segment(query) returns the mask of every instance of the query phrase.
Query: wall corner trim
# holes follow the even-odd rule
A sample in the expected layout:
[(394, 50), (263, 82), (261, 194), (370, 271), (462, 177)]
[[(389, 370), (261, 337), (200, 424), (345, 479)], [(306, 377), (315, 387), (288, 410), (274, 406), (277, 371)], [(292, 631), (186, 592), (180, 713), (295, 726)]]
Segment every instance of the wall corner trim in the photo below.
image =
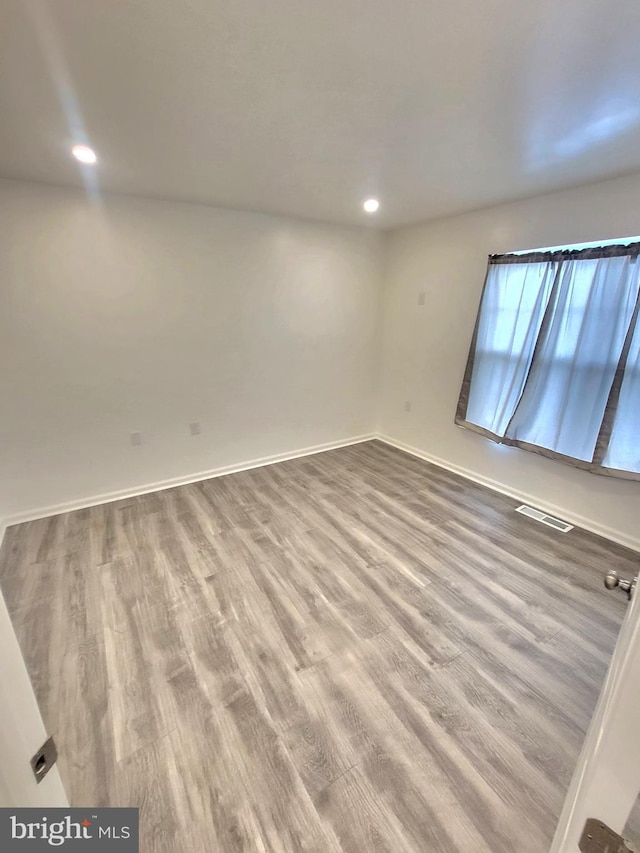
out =
[(527, 503), (549, 514), (563, 519), (576, 526), (640, 553), (640, 538), (631, 536), (594, 520), (569, 511), (563, 507), (549, 503), (541, 504), (538, 497), (523, 491), (511, 489), (498, 481), (479, 474), (471, 470), (442, 459), (384, 434), (377, 434), (376, 438), (380, 441), (439, 467), (457, 474), (469, 480), (513, 499), (521, 503)]
[(361, 443), (376, 439), (386, 444), (465, 478), (522, 503), (527, 503), (545, 512), (562, 518), (576, 526), (640, 553), (640, 538), (631, 536), (591, 519), (569, 511), (563, 507), (549, 503), (541, 504), (536, 496), (523, 491), (511, 489), (500, 482), (421, 450), (382, 433), (370, 433), (278, 454), (147, 484), (132, 488), (92, 496), (74, 501), (34, 509), (0, 519), (0, 545), (9, 526), (146, 494), (221, 476)]
[(375, 439), (377, 434), (370, 433), (263, 457), (239, 463), (146, 484), (126, 489), (91, 496), (73, 501), (38, 508), (11, 515), (0, 520), (0, 542), (5, 529), (10, 526), (129, 498), (218, 477), (251, 469), (361, 443)]

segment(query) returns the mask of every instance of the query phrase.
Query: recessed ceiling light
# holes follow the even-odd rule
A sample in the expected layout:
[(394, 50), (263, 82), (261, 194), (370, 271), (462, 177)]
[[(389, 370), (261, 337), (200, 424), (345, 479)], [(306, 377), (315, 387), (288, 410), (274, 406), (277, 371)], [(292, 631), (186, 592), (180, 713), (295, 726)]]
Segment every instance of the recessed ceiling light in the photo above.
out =
[(363, 204), (364, 210), (368, 213), (375, 213), (379, 208), (380, 204), (378, 200), (373, 198), (371, 198), (366, 200)]
[(95, 164), (97, 161), (97, 157), (93, 149), (83, 144), (79, 144), (72, 147), (72, 155), (79, 161), (85, 164)]

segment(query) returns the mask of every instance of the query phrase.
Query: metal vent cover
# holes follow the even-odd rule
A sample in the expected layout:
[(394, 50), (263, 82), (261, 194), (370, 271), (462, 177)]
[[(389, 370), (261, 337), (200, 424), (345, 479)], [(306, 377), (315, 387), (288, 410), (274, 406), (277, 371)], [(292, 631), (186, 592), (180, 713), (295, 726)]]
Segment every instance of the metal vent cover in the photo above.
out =
[(566, 533), (573, 529), (573, 525), (556, 518), (527, 505), (522, 505), (516, 508), (516, 512), (520, 513), (539, 522), (551, 527), (563, 533)]

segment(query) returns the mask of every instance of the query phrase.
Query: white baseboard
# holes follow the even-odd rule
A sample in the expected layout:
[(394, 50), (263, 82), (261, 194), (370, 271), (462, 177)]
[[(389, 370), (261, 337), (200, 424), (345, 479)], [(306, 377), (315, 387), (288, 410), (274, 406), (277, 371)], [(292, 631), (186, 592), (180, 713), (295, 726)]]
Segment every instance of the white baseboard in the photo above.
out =
[(516, 500), (521, 503), (526, 503), (547, 513), (563, 519), (576, 526), (591, 532), (636, 551), (640, 551), (640, 538), (630, 536), (597, 521), (569, 511), (565, 508), (549, 503), (541, 504), (540, 499), (533, 495), (523, 491), (511, 489), (500, 482), (430, 454), (385, 435), (379, 434), (375, 437), (380, 441), (440, 467)]
[(240, 463), (146, 484), (137, 487), (95, 495), (77, 500), (39, 508), (11, 515), (0, 521), (0, 541), (6, 527), (115, 501), (146, 494), (246, 470), (323, 452), (372, 440), (378, 436), (374, 434), (367, 434), (264, 457)]
[(8, 526), (158, 491), (263, 466), (377, 439), (387, 444), (509, 497), (519, 502), (529, 504), (543, 511), (566, 520), (572, 524), (636, 551), (640, 552), (640, 538), (630, 536), (597, 521), (569, 511), (555, 504), (541, 503), (536, 496), (523, 491), (511, 489), (500, 482), (396, 440), (387, 435), (372, 433), (274, 455), (143, 485), (138, 487), (91, 496), (83, 499), (40, 508), (9, 516), (0, 520), (0, 546)]

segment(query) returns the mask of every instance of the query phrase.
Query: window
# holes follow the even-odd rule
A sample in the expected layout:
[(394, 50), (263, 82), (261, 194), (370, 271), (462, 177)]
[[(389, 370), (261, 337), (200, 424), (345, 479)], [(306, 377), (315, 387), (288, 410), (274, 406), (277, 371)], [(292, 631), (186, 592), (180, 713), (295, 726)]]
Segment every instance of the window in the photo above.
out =
[(490, 256), (484, 290), (459, 401), (456, 422), (500, 442), (529, 449), (598, 472), (630, 477), (640, 474), (640, 325), (638, 321), (640, 282), (640, 242), (575, 249), (570, 248)]

